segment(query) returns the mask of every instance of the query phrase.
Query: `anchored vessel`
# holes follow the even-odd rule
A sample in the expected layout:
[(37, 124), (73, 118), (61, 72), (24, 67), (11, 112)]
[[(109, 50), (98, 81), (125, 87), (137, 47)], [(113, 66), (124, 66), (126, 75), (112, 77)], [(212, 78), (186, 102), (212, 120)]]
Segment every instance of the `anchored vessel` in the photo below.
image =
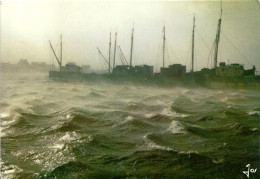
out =
[(57, 62), (59, 66), (59, 70), (57, 70), (53, 69), (49, 71), (49, 77), (53, 79), (73, 80), (89, 80), (87, 79), (95, 80), (99, 80), (104, 78), (105, 76), (101, 74), (91, 73), (89, 65), (84, 65), (81, 67), (72, 62), (71, 63), (67, 63), (64, 67), (62, 64), (62, 36), (61, 34), (60, 49), (60, 55), (59, 59), (58, 57), (50, 41), (49, 40), (50, 47)]
[[(186, 72), (186, 66), (181, 64), (172, 64), (165, 68), (165, 58), (166, 34), (165, 25), (163, 28), (162, 66), (159, 73), (154, 73), (154, 66), (144, 65), (133, 66), (133, 53), (134, 31), (134, 25), (132, 29), (129, 64), (127, 61), (120, 46), (117, 47), (117, 33), (115, 33), (115, 37), (113, 59), (113, 64), (111, 64), (111, 34), (110, 32), (109, 43), (108, 61), (97, 46), (97, 49), (99, 54), (106, 63), (108, 67), (107, 73), (103, 74), (89, 73), (86, 67), (82, 67), (78, 66), (74, 63), (69, 63), (62, 67), (62, 37), (61, 35), (60, 49), (60, 58), (58, 58), (50, 41), (50, 47), (59, 66), (59, 71), (52, 70), (48, 73), (50, 78), (82, 80), (108, 80), (117, 82), (150, 83), (160, 85), (173, 85), (177, 84), (192, 85), (197, 85), (209, 87), (259, 87), (260, 81), (259, 77), (255, 76), (255, 66), (251, 69), (245, 70), (243, 65), (235, 63), (231, 64), (227, 64), (224, 62), (220, 62), (218, 67), (218, 52), (220, 39), (222, 16), (222, 7), (221, 10), (220, 17), (218, 21), (216, 37), (212, 48), (214, 66), (212, 69), (208, 68), (204, 68), (199, 71), (194, 71), (194, 64), (195, 30), (195, 15), (193, 19), (192, 40), (191, 68), (191, 72)], [(115, 65), (116, 52), (118, 48), (121, 59), (122, 65)]]
[(62, 36), (61, 34), (60, 49), (60, 57), (59, 59), (50, 41), (49, 42), (50, 46), (55, 58), (58, 63), (59, 67), (59, 71), (54, 70), (50, 70), (49, 75), (50, 78), (72, 78), (72, 77), (76, 78), (80, 78), (82, 74), (82, 68), (78, 66), (74, 63), (69, 63), (64, 66), (62, 66)]
[(110, 62), (111, 62), (110, 58), (111, 46), (111, 34), (110, 32), (109, 51), (109, 60), (107, 60), (100, 50), (101, 49), (97, 48), (99, 53), (103, 59), (108, 65), (108, 75), (106, 75), (106, 78), (110, 79), (110, 80), (122, 82), (122, 81), (141, 82), (147, 81), (151, 81), (153, 77), (153, 66), (145, 65), (134, 66), (132, 65), (133, 57), (133, 52), (134, 32), (134, 27), (133, 25), (131, 36), (131, 43), (130, 56), (129, 63), (128, 63), (122, 50), (120, 46), (118, 46), (118, 49), (120, 54), (122, 65), (115, 65), (115, 58), (117, 47), (116, 49), (117, 39), (117, 33), (115, 33), (115, 43), (114, 50), (113, 63), (112, 68)]
[[(195, 73), (193, 69), (194, 63), (194, 32), (195, 24), (194, 24), (193, 28), (192, 53), (192, 67), (191, 76), (193, 76), (197, 84), (200, 84), (205, 86), (217, 88), (226, 87), (259, 87), (260, 79), (254, 75), (256, 70), (254, 65), (252, 69), (246, 70), (245, 70), (243, 65), (236, 63), (231, 64), (227, 64), (224, 62), (219, 62), (219, 66), (217, 66), (218, 62), (218, 53), (220, 38), (221, 29), (222, 15), (222, 7), (221, 9), (220, 17), (218, 21), (217, 31), (215, 39), (213, 46), (213, 58), (214, 66), (212, 69), (206, 68), (201, 69), (201, 71), (196, 72)], [(195, 18), (194, 17), (194, 21), (195, 23)]]

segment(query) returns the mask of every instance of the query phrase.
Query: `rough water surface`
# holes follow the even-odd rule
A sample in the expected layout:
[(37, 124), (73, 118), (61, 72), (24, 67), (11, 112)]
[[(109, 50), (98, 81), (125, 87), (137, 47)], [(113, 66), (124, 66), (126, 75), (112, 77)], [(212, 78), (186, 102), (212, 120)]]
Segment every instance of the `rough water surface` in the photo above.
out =
[[(220, 89), (216, 90), (199, 88), (191, 89), (178, 87), (170, 88), (162, 88), (154, 86), (138, 86), (122, 84), (96, 83), (75, 81), (69, 82), (51, 81), (46, 75), (26, 74), (9, 75), (3, 74), (1, 78), (1, 174), (3, 178), (142, 178), (179, 178), (184, 177), (205, 178), (244, 178), (245, 176), (242, 172), (246, 170), (246, 165), (250, 163), (252, 168), (259, 168), (260, 100), (260, 91)], [(259, 171), (254, 174), (250, 174), (251, 177), (259, 177)]]

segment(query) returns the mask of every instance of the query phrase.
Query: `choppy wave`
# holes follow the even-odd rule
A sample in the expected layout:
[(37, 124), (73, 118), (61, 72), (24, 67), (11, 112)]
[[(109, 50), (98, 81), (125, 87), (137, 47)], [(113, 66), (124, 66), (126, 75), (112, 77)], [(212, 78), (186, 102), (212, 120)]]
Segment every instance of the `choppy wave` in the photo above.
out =
[(111, 85), (107, 83), (91, 83), (50, 81), (45, 77), (36, 77), (25, 76), (13, 79), (11, 84), (8, 80), (3, 81), (1, 103), (1, 127), (2, 157), (1, 162), (3, 178), (156, 178), (179, 178), (188, 177), (199, 178), (203, 177), (210, 178), (226, 178), (243, 177), (242, 171), (250, 160), (251, 166), (257, 166), (259, 162), (259, 143), (260, 127), (259, 123), (260, 109), (260, 96), (259, 91), (231, 90), (189, 89), (179, 87), (169, 88)]

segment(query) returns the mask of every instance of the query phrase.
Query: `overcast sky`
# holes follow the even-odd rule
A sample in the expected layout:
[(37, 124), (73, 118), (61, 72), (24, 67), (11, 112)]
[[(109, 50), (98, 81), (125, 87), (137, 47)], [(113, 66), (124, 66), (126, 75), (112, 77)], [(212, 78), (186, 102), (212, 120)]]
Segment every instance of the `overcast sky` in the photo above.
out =
[[(191, 44), (193, 16), (196, 15), (195, 46), (195, 71), (208, 66), (211, 67), (211, 58), (208, 64), (209, 53), (216, 35), (217, 25), (220, 15), (221, 1), (187, 1), (183, 2), (179, 1), (145, 1), (141, 2), (133, 1), (68, 1), (23, 1), (3, 0), (1, 7), (1, 61), (4, 62), (16, 63), (20, 58), (26, 58), (29, 62), (36, 61), (52, 63), (54, 59), (48, 41), (49, 39), (53, 44), (57, 53), (59, 54), (59, 46), (60, 34), (63, 34), (63, 55), (64, 63), (69, 62), (75, 62), (80, 65), (89, 64), (92, 68), (97, 69), (105, 68), (105, 65), (100, 60), (96, 47), (98, 46), (106, 58), (108, 58), (108, 53), (109, 33), (112, 32), (112, 47), (114, 47), (114, 33), (118, 31), (118, 39), (117, 44), (120, 45), (127, 60), (129, 60), (130, 52), (130, 47), (131, 29), (134, 23), (135, 30), (134, 33), (133, 64), (138, 65), (143, 64), (154, 65), (157, 70), (162, 64), (162, 31), (164, 24), (166, 27), (166, 42), (167, 46), (166, 63), (167, 66), (173, 63), (180, 63), (187, 66), (187, 70), (190, 70), (191, 62)], [(222, 32), (220, 38), (219, 57), (218, 61), (223, 61), (231, 63), (238, 63), (245, 64), (245, 68), (251, 68), (254, 64), (260, 72), (260, 8), (258, 1), (252, 0), (250, 1), (223, 1)], [(121, 64), (118, 54), (117, 56), (116, 63)], [(56, 61), (53, 62), (57, 65)]]

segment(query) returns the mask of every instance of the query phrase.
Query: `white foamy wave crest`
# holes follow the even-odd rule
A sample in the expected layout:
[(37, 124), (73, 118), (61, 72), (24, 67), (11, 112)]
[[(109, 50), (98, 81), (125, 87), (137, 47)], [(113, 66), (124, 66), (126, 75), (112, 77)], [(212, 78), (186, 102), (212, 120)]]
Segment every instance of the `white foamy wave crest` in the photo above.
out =
[(0, 113), (0, 118), (2, 119), (8, 117), (10, 115), (8, 113), (2, 112), (4, 113)]
[(90, 142), (93, 141), (93, 136), (89, 135), (91, 136), (88, 136), (88, 139)]
[(77, 136), (76, 132), (65, 132), (67, 133), (58, 140), (63, 141), (69, 141), (67, 142), (74, 140), (76, 140), (78, 138), (78, 134)]
[(157, 114), (151, 113), (147, 113), (149, 114), (145, 114), (146, 119), (147, 118), (150, 118), (156, 115)]
[(8, 121), (1, 121), (1, 126), (6, 126), (15, 122), (17, 120), (12, 120)]
[(121, 122), (121, 124), (124, 124), (128, 122), (133, 120), (135, 118), (131, 116), (127, 116), (124, 121)]
[(68, 114), (66, 115), (66, 119), (68, 119), (72, 116), (69, 114)]
[(247, 113), (250, 115), (256, 115), (260, 116), (260, 111), (251, 111)]
[(18, 117), (16, 116), (12, 117), (12, 120), (11, 120), (5, 117), (9, 117), (9, 114), (7, 113), (1, 113), (0, 115), (1, 115), (0, 119), (1, 119), (0, 136), (2, 137), (6, 136), (8, 132), (7, 131), (8, 128), (11, 127), (12, 124), (16, 122)]
[(177, 113), (173, 111), (170, 110), (170, 107), (167, 107), (166, 109), (165, 107), (161, 113), (163, 115), (171, 117), (181, 117), (181, 118), (189, 116), (190, 115), (185, 114)]
[(199, 152), (192, 150), (188, 151), (180, 151), (177, 153), (184, 154), (199, 154)]
[(49, 147), (49, 148), (58, 149), (63, 149), (63, 148), (66, 143), (70, 143), (70, 142), (75, 140), (79, 140), (80, 137), (78, 136), (76, 132), (66, 132), (66, 134), (61, 137), (56, 141), (58, 142), (56, 142), (50, 146)]
[(218, 163), (223, 163), (224, 159), (213, 159), (213, 163), (220, 164)]
[(131, 116), (128, 116), (125, 118), (127, 122), (128, 121), (135, 119)]
[(114, 122), (116, 123), (111, 127), (115, 128), (113, 127), (120, 127), (118, 126), (123, 125), (133, 120), (135, 118), (131, 116), (127, 116), (124, 120), (118, 121)]
[(49, 148), (56, 149), (60, 149), (61, 150), (64, 146), (64, 144), (56, 144), (51, 147)]
[(169, 124), (171, 125), (167, 128), (167, 132), (168, 131), (174, 134), (179, 133), (184, 133), (184, 129), (180, 122), (178, 121), (173, 121)]
[(2, 132), (2, 128), (0, 131), (0, 136), (1, 138), (6, 136), (7, 134), (8, 133)]
[(11, 126), (9, 125), (13, 123), (17, 120), (5, 121), (2, 120), (1, 122), (0, 135), (2, 137), (6, 136), (8, 134), (5, 132), (3, 132)]
[(174, 150), (168, 147), (158, 145), (151, 140), (147, 137), (149, 134), (146, 134), (144, 137), (145, 142), (146, 146), (144, 146), (148, 149), (157, 149), (170, 151), (174, 151)]
[(21, 168), (15, 165), (2, 165), (2, 162), (1, 164), (2, 168), (2, 172), (0, 173), (2, 173), (2, 177), (8, 179), (8, 178), (12, 179), (10, 178), (15, 178), (15, 173), (18, 173), (23, 171)]

